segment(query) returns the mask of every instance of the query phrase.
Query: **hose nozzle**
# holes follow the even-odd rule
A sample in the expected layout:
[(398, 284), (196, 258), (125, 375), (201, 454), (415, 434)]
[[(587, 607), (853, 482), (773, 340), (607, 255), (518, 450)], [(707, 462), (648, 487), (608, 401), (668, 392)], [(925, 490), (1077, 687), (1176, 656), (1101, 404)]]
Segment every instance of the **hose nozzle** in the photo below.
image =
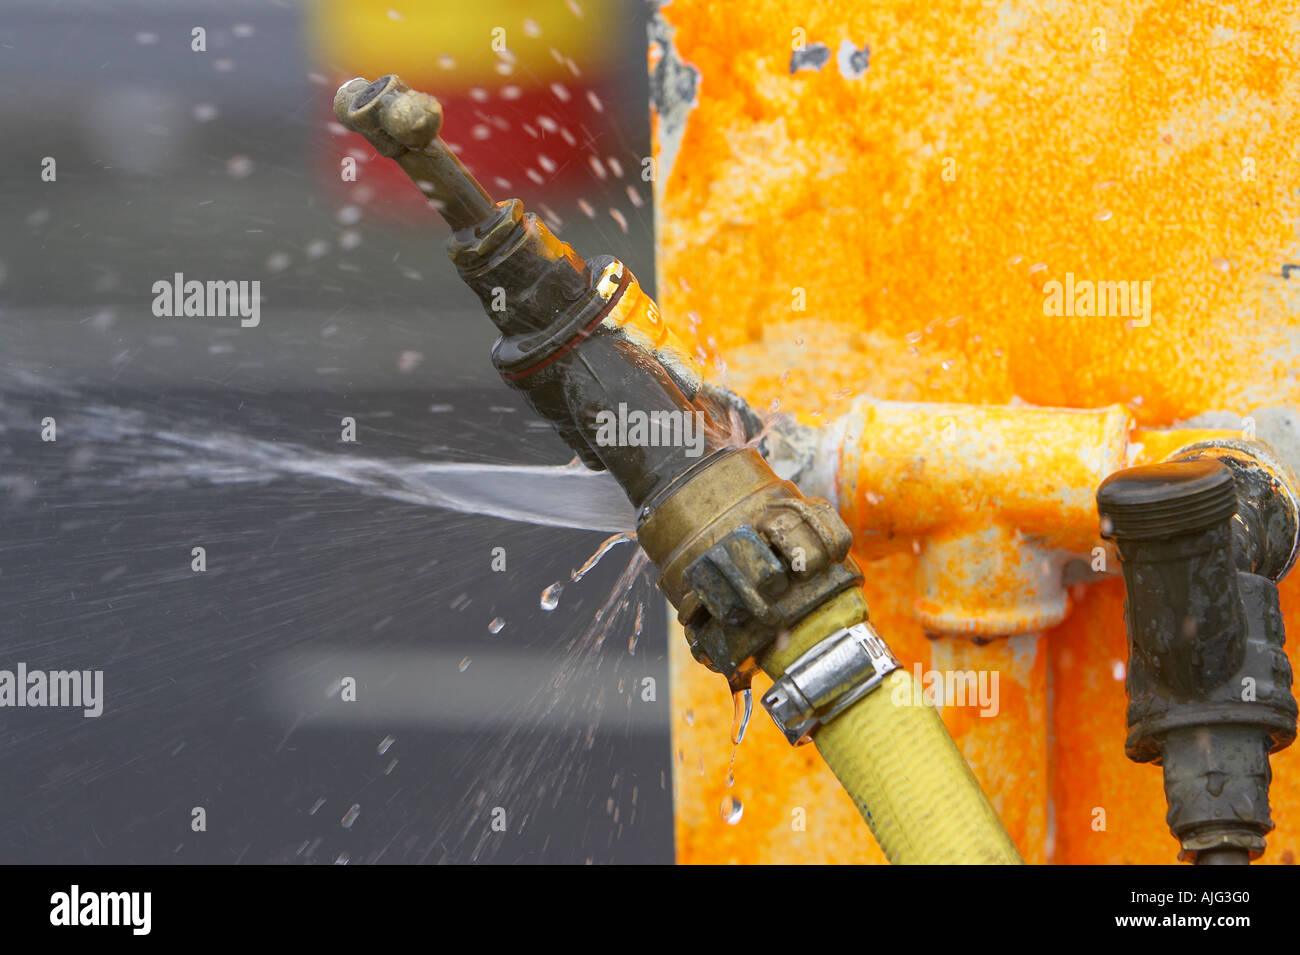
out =
[(441, 104), (432, 95), (412, 89), (395, 74), (386, 74), (373, 82), (357, 77), (342, 85), (336, 93), (334, 104), (335, 117), (343, 126), (364, 136), (380, 154), (397, 162), (455, 230), (474, 227), (492, 217), (496, 208), (493, 201), (440, 137), (443, 115)]

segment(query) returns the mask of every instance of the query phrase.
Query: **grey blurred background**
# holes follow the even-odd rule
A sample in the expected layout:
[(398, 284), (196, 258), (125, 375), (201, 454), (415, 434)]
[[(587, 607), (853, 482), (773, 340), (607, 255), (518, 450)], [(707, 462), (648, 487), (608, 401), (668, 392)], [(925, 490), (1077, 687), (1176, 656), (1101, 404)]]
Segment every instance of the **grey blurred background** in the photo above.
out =
[[(589, 628), (633, 551), (620, 547), (545, 613), (538, 594), (589, 556), (606, 535), (452, 513), (361, 492), (327, 475), (330, 457), (561, 465), (572, 455), (495, 376), (487, 357), (494, 331), (443, 255), (446, 226), (331, 121), (333, 89), (359, 68), (338, 58), (343, 3), (6, 0), (0, 14), (0, 121), (7, 133), (0, 157), (0, 356), (0, 668), (103, 669), (106, 701), (99, 720), (58, 709), (0, 709), (0, 861), (13, 863), (668, 862), (673, 858), (665, 630), (661, 603), (642, 578), (604, 636)], [(649, 151), (644, 8), (631, 0), (482, 4), (450, 0), (361, 6), (404, 24), (409, 54), (428, 49), (429, 75), (404, 77), (445, 100), (447, 134), (498, 198), (519, 194), (583, 254), (614, 253), (653, 289), (651, 192), (636, 174)], [(155, 318), (151, 285), (179, 271), (188, 278), (261, 281), (261, 321)], [(459, 45), (487, 43), (498, 19), (510, 38), (509, 62), (489, 80), (471, 74)], [(249, 447), (316, 454), (297, 476), (258, 471)], [(358, 703), (336, 698), (341, 674), (358, 679)], [(357, 183), (339, 181), (340, 158), (360, 157)], [(342, 417), (356, 418), (357, 443), (339, 443)], [(191, 547), (206, 547), (207, 572), (191, 571)], [(491, 572), (492, 548), (506, 548), (507, 572)], [(58, 441), (41, 441), (43, 418), (57, 420)], [(41, 181), (43, 158), (57, 160), (57, 181)], [(191, 50), (193, 27), (205, 28), (207, 52)], [(206, 809), (207, 831), (191, 831), (193, 808)], [(493, 807), (505, 809), (506, 832), (491, 830)], [(640, 698), (645, 677), (657, 681), (657, 700)]]

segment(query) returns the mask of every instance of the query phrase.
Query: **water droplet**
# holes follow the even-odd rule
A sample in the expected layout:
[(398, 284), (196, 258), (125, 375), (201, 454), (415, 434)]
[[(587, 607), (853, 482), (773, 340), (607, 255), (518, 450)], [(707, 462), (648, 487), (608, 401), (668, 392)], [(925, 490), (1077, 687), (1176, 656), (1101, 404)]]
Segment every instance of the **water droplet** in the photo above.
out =
[(1110, 220), (1113, 216), (1112, 212), (1109, 210), (1100, 210), (1095, 217), (1098, 222), (1105, 222)]
[(396, 740), (389, 734), (382, 739), (377, 748), (377, 753), (381, 755), (386, 754)]
[(613, 535), (605, 540), (591, 557), (576, 570), (572, 570), (570, 575), (573, 582), (579, 582), (592, 570), (607, 553), (617, 545), (633, 539), (634, 535), (625, 532)]
[(458, 671), (463, 673), (467, 670), (471, 663), (471, 659), (468, 657), (463, 657), (458, 666)]
[(357, 804), (353, 804), (341, 819), (341, 824), (343, 828), (350, 829), (360, 815), (361, 807)]
[(720, 807), (721, 818), (729, 825), (737, 825), (742, 819), (744, 809), (742, 801), (729, 792), (722, 800)]
[(752, 703), (753, 699), (751, 687), (746, 687), (733, 691), (733, 721), (731, 738), (734, 745), (738, 745), (743, 741), (752, 712)]
[(236, 155), (227, 160), (226, 165), (227, 174), (232, 178), (237, 179), (247, 178), (253, 171), (253, 162), (249, 157), (242, 155)]
[(640, 602), (637, 606), (633, 633), (629, 639), (628, 647), (630, 654), (634, 655), (639, 637), (642, 631), (643, 625), (644, 604)]
[(334, 865), (347, 865), (350, 860), (350, 855), (345, 851), (339, 854), (335, 861)]
[(693, 709), (687, 709), (684, 715), (685, 721), (688, 726), (694, 726), (694, 714)]
[(488, 628), (489, 632), (493, 634), (498, 634), (504, 629), (506, 622), (500, 617), (496, 617), (489, 623)]
[(543, 590), (540, 597), (540, 606), (543, 611), (552, 611), (557, 608), (563, 589), (563, 583), (557, 581)]

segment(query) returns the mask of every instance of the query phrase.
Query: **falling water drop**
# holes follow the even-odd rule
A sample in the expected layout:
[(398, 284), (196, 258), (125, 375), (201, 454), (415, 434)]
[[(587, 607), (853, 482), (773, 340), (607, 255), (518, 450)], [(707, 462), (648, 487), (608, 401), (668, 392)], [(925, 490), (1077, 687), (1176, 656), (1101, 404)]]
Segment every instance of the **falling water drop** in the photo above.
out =
[(458, 663), (458, 671), (463, 673), (468, 669), (471, 663), (471, 658), (465, 657)]
[[(729, 790), (735, 785), (735, 766), (738, 748), (744, 737), (752, 712), (752, 692), (746, 681), (742, 683), (736, 683), (733, 692), (733, 721), (731, 737), (733, 747), (724, 783)], [(722, 818), (730, 825), (738, 824), (743, 813), (743, 805), (739, 799), (729, 793), (724, 798), (721, 809)]]
[(750, 687), (746, 686), (733, 691), (733, 721), (731, 738), (734, 745), (738, 745), (743, 741), (752, 712), (752, 691)]
[(634, 539), (634, 535), (626, 532), (613, 535), (605, 540), (586, 562), (575, 570), (572, 570), (570, 575), (573, 582), (579, 582), (590, 572), (609, 551), (619, 544)]
[(723, 798), (720, 807), (721, 818), (729, 825), (737, 825), (742, 819), (744, 808), (742, 801), (729, 792)]
[(489, 623), (488, 628), (489, 632), (493, 634), (498, 634), (503, 630), (506, 624), (503, 618), (499, 617), (496, 617)]
[(542, 591), (540, 598), (540, 606), (543, 611), (552, 611), (557, 608), (563, 589), (563, 583), (557, 581)]
[(644, 603), (638, 603), (637, 608), (633, 632), (629, 639), (628, 645), (629, 653), (635, 655), (637, 644), (643, 628)]
[(395, 741), (395, 738), (390, 735), (386, 735), (377, 746), (377, 753), (381, 755), (386, 754)]
[(341, 824), (343, 828), (350, 829), (360, 814), (361, 808), (358, 804), (353, 804), (341, 819)]

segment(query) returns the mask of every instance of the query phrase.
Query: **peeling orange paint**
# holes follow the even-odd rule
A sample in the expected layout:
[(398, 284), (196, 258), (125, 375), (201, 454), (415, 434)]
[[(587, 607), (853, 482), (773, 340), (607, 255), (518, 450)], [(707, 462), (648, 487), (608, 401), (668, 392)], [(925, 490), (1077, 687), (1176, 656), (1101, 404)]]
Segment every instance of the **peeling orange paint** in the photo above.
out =
[[(1297, 405), (1298, 275), (1285, 280), (1282, 265), (1299, 261), (1300, 165), (1300, 13), (1270, 3), (1088, 2), (1065, 4), (677, 0), (664, 10), (678, 55), (701, 72), (699, 91), (670, 173), (659, 185), (660, 306), (715, 379), (724, 379), (759, 408), (791, 411), (807, 424), (823, 425), (848, 411), (853, 398), (1092, 408), (1123, 404), (1142, 428), (1162, 429), (1207, 411)], [(1034, 663), (1008, 645), (933, 648), (915, 617), (917, 556), (906, 550), (864, 564), (873, 621), (906, 664), (1016, 669), (997, 718), (980, 718), (969, 708), (945, 708), (944, 717), (1028, 860), (1064, 863), (1174, 862), (1178, 846), (1165, 828), (1160, 772), (1124, 758), (1122, 586), (1116, 579), (1075, 589), (1068, 617), (1037, 639)], [(720, 679), (693, 663), (679, 637), (672, 646), (678, 856), (682, 862), (880, 861), (879, 853), (846, 796), (811, 748), (792, 751), (761, 713), (737, 757), (736, 786), (747, 807), (741, 823), (728, 827), (718, 812), (728, 760), (730, 703)], [(1151, 316), (1045, 315), (1045, 284), (1078, 280), (1151, 282)], [(1300, 756), (1294, 746), (1273, 758), (1274, 831), (1264, 862), (1293, 860), (1300, 835)], [(788, 72), (795, 31), (833, 51), (822, 70)], [(866, 75), (849, 80), (836, 69), (833, 52), (845, 39), (871, 49)], [(1281, 587), (1294, 666), (1300, 634), (1300, 594), (1293, 574)], [(1164, 439), (1137, 431), (1143, 457), (1159, 457)], [(805, 810), (806, 830), (793, 828), (796, 808)]]

